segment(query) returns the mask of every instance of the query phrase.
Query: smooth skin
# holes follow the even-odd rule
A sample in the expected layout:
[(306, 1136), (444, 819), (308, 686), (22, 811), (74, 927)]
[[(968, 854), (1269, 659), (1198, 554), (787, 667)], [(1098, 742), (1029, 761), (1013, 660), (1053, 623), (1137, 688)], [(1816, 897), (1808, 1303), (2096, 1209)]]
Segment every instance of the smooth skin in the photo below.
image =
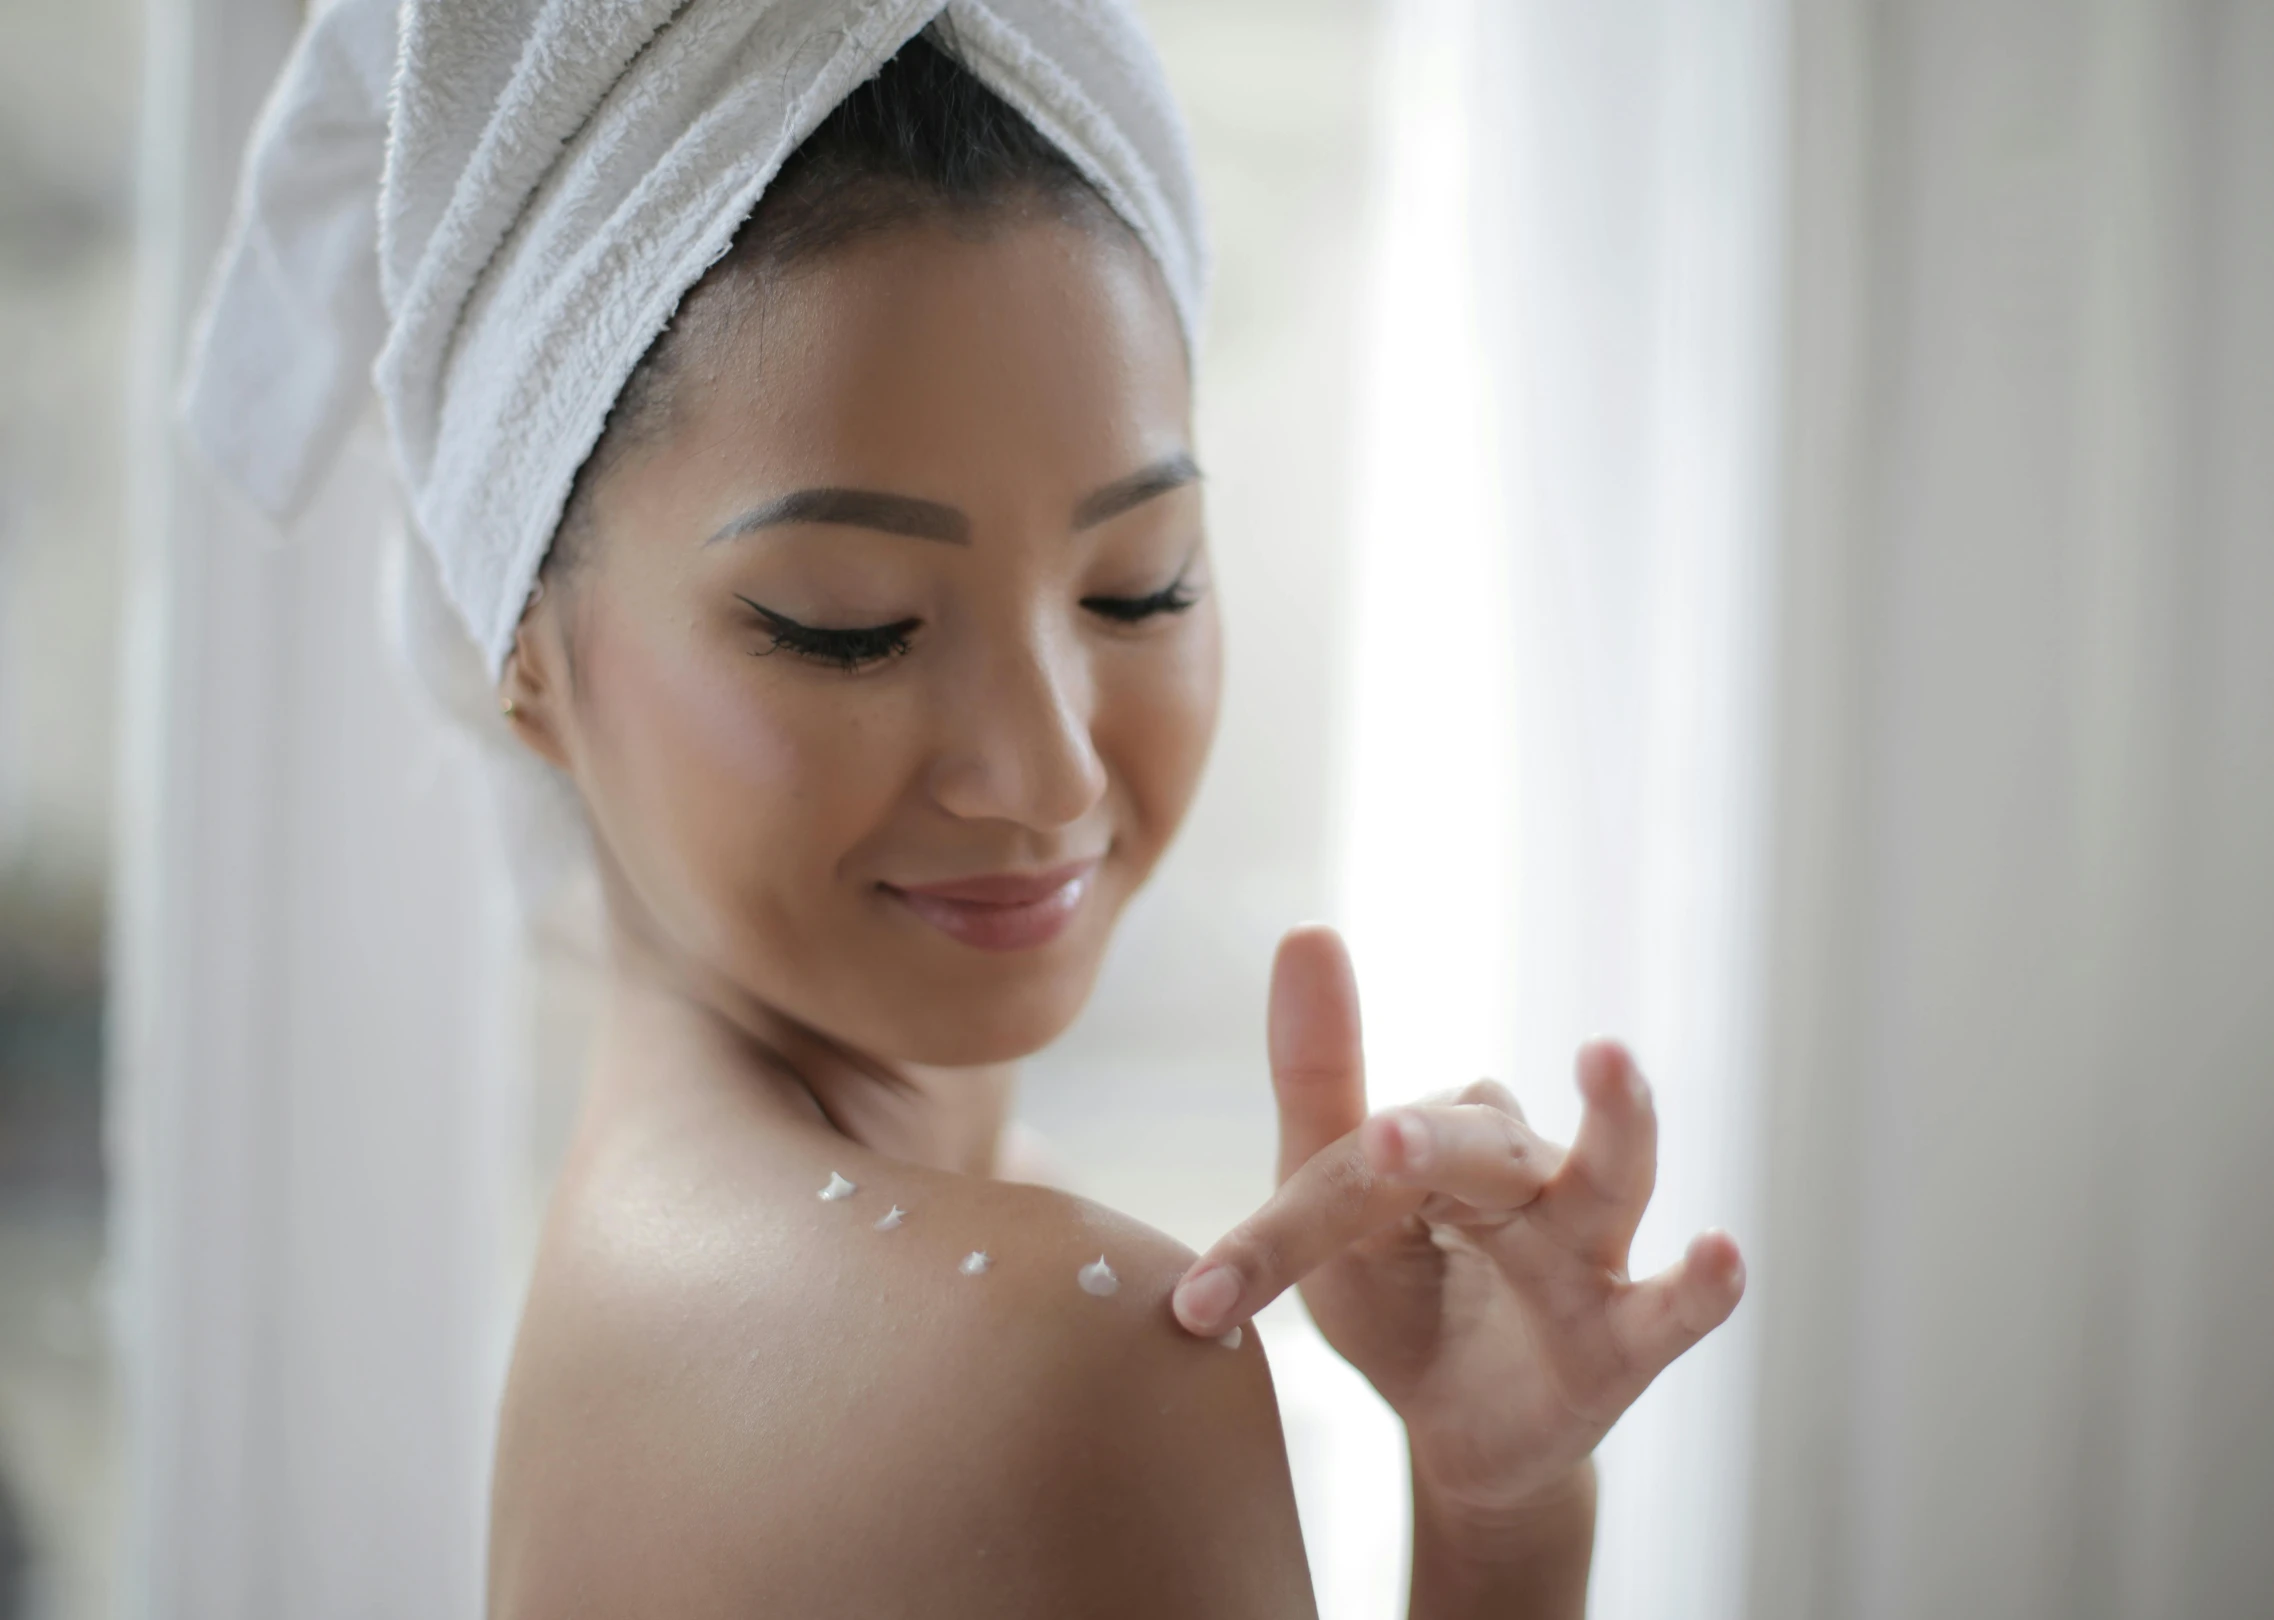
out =
[[(668, 427), (611, 464), (591, 495), (591, 530), (526, 613), (499, 692), (523, 741), (573, 780), (593, 823), (610, 928), (610, 986), (588, 1098), (549, 1210), (506, 1398), (492, 1503), (492, 1615), (1311, 1615), (1314, 1611), (1274, 1399), (1257, 1336), (1230, 1350), (1216, 1336), (1298, 1281), (1323, 1330), (1407, 1418), (1416, 1456), (1415, 1614), (1579, 1614), (1593, 1525), (1589, 1448), (1662, 1365), (1736, 1302), (1736, 1251), (1710, 1237), (1668, 1278), (1629, 1284), (1623, 1254), (1650, 1187), (1648, 1101), (1615, 1051), (1583, 1058), (1588, 1120), (1569, 1155), (1531, 1136), (1501, 1091), (1367, 1120), (1348, 965), (1331, 933), (1298, 929), (1274, 972), (1270, 1043), (1283, 1123), (1280, 1194), (1209, 1255), (1239, 1280), (1220, 1322), (1196, 1308), (1190, 1252), (1121, 1215), (1034, 1184), (1005, 1155), (1016, 1062), (1062, 1032), (1087, 998), (1114, 923), (1185, 814), (1215, 725), (1220, 656), (1180, 334), (1155, 267), (1125, 234), (1035, 205), (872, 232), (758, 286), (699, 289), (679, 317), (703, 338)], [(1095, 862), (1066, 928), (1043, 944), (986, 951), (928, 921), (902, 888)], [(1101, 1300), (1073, 1280), (1102, 1250), (1123, 1284)], [(833, 1171), (859, 1184), (849, 1200), (815, 1198)]]

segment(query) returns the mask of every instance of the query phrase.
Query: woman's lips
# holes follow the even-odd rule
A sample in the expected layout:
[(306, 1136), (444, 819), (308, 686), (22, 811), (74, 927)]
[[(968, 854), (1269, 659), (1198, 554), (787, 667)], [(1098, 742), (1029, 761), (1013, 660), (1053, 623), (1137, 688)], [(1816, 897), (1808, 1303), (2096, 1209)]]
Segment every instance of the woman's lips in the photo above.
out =
[(1011, 951), (1040, 947), (1056, 938), (1068, 925), (1089, 890), (1098, 861), (1091, 859), (1035, 873), (1002, 872), (927, 884), (882, 884), (882, 888), (920, 918), (958, 941), (984, 950)]

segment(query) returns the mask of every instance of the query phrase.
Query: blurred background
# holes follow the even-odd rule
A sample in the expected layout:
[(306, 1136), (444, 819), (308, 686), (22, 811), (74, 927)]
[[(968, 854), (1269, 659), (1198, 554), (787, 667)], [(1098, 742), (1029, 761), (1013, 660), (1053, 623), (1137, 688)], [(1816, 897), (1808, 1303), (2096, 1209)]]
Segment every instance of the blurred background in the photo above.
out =
[(73, 1616), (117, 1613), (113, 1365), (104, 1321), (105, 1171), (102, 1145), (106, 911), (112, 888), (111, 825), (135, 252), (135, 169), (142, 31), (137, 0), (9, 2), (0, 57), (0, 1616)]
[[(1659, 1088), (1663, 1171), (1638, 1270), (1717, 1223), (1745, 1240), (1752, 1290), (1733, 1324), (1659, 1383), (1607, 1442), (1593, 1613), (1625, 1618), (2274, 1615), (2274, 722), (2274, 7), (2257, 0), (1821, 0), (1143, 0), (1192, 128), (1218, 251), (1199, 420), (1230, 640), (1225, 728), (1189, 830), (1129, 920), (1089, 1013), (1030, 1069), (1023, 1106), (1081, 1189), (1203, 1245), (1267, 1193), (1274, 1131), (1261, 1048), (1264, 975), (1281, 929), (1328, 915), (1358, 952), (1377, 1102), (1499, 1074), (1551, 1131), (1571, 1127), (1570, 1049), (1601, 1029), (1628, 1035)], [(468, 761), (395, 677), (376, 608), (389, 475), (372, 433), (281, 543), (182, 458), (166, 402), (252, 117), (301, 16), (296, 0), (0, 0), (0, 1396), (0, 1620), (477, 1613), (488, 1432), (536, 1219), (575, 1106), (591, 972), (561, 932), (522, 929)], [(1264, 1319), (1325, 1616), (1400, 1613), (1406, 1508), (1397, 1428), (1288, 1301)]]

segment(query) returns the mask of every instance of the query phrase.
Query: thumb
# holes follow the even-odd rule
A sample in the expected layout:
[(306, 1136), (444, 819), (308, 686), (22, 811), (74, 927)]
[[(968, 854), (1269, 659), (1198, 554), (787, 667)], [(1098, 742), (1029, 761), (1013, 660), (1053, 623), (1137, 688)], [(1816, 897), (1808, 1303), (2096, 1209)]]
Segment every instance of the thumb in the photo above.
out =
[(1347, 948), (1335, 929), (1319, 923), (1291, 929), (1281, 942), (1275, 958), (1269, 999), (1268, 1050), (1280, 1123), (1280, 1146), (1277, 1180), (1282, 1183), (1325, 1147), (1355, 1130), (1367, 1115), (1357, 986)]

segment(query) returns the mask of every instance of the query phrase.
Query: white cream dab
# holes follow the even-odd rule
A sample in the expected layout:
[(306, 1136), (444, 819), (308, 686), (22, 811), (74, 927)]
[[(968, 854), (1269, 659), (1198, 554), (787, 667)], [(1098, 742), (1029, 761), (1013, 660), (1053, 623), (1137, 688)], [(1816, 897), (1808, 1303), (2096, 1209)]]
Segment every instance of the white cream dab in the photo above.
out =
[(1101, 1254), (1096, 1261), (1081, 1268), (1077, 1274), (1078, 1283), (1085, 1292), (1098, 1297), (1109, 1296), (1118, 1290), (1119, 1279)]
[(824, 1201), (837, 1201), (851, 1196), (857, 1189), (857, 1185), (843, 1177), (840, 1173), (832, 1171), (828, 1182), (817, 1194), (818, 1198)]
[(1236, 1325), (1219, 1337), (1217, 1342), (1227, 1348), (1237, 1350), (1242, 1342), (1242, 1329)]
[(984, 1250), (978, 1250), (968, 1254), (960, 1264), (960, 1269), (964, 1274), (975, 1276), (986, 1272), (991, 1264), (990, 1258)]
[(895, 1203), (885, 1215), (879, 1218), (874, 1224), (874, 1228), (879, 1231), (888, 1231), (899, 1227), (903, 1222), (906, 1213)]

